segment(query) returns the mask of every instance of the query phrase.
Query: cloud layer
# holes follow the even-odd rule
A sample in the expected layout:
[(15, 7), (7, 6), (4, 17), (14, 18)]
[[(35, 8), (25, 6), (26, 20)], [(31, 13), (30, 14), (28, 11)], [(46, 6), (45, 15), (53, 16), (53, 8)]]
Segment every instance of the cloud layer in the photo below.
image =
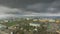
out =
[(60, 1), (56, 0), (56, 1), (49, 3), (38, 3), (31, 5), (30, 4), (27, 8), (28, 10), (32, 10), (39, 13), (39, 12), (42, 13), (59, 13), (60, 11), (60, 3), (59, 5)]
[(22, 15), (29, 16), (27, 15), (32, 16), (30, 15), (34, 16), (32, 15), (41, 16), (45, 16), (43, 15), (50, 16), (60, 16), (60, 0), (31, 0), (33, 1), (29, 0), (0, 0), (0, 15), (3, 14), (7, 14), (18, 15)]

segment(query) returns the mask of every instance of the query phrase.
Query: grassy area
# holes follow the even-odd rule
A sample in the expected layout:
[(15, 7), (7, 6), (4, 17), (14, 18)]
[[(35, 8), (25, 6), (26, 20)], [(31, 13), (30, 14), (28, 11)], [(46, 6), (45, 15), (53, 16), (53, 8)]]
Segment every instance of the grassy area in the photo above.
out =
[(9, 28), (9, 26), (12, 26), (18, 23), (14, 22), (9, 22), (6, 24)]
[(15, 23), (7, 23), (7, 26), (11, 26), (16, 24)]

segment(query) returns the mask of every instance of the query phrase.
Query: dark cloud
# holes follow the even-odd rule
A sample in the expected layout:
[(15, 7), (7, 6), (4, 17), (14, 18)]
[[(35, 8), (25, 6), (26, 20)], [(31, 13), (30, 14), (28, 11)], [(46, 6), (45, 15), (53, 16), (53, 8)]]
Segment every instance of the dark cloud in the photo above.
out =
[(50, 3), (38, 3), (31, 5), (30, 4), (27, 8), (28, 10), (32, 10), (39, 13), (39, 12), (42, 13), (59, 13), (60, 11), (60, 1), (56, 0)]
[(34, 4), (37, 3), (50, 3), (54, 1), (55, 0), (0, 0), (0, 4), (2, 4), (8, 6), (15, 8), (22, 8), (20, 7), (24, 8), (28, 5)]
[[(60, 13), (60, 0), (0, 0), (0, 6), (1, 4), (0, 9), (0, 13), (9, 14), (17, 14), (22, 15), (29, 14), (29, 15), (33, 13), (40, 13), (38, 14), (43, 13)], [(1, 10), (1, 8), (2, 8), (2, 9)]]
[(31, 5), (27, 6), (28, 11), (29, 10), (32, 10), (36, 12), (44, 12), (42, 13), (46, 12), (46, 9), (52, 4), (50, 3), (38, 3)]

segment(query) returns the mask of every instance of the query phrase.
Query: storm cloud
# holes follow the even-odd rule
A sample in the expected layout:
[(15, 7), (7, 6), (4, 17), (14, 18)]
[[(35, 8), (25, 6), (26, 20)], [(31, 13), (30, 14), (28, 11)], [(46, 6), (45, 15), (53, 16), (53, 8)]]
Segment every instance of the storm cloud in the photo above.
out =
[(59, 13), (60, 13), (60, 4), (60, 0), (0, 0), (0, 14), (12, 14), (17, 15), (15, 14), (20, 15), (40, 15), (38, 16), (43, 15), (47, 14), (45, 15), (49, 14), (47, 15), (52, 15), (53, 14), (54, 15), (58, 14), (58, 15), (59, 17), (60, 14), (57, 13)]
[(42, 13), (59, 13), (60, 11), (60, 1), (56, 0), (50, 3), (45, 3), (47, 2), (43, 3), (38, 3), (31, 5), (30, 4), (27, 8), (28, 10), (32, 10), (39, 13), (39, 12)]

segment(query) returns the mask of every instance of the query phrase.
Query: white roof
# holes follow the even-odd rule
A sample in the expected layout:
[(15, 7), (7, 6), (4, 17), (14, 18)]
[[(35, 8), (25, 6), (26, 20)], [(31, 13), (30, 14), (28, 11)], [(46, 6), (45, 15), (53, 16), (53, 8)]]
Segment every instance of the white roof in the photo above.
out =
[(30, 23), (28, 24), (31, 26), (40, 26), (40, 24)]
[(1, 24), (0, 23), (0, 28), (7, 27), (5, 26)]

